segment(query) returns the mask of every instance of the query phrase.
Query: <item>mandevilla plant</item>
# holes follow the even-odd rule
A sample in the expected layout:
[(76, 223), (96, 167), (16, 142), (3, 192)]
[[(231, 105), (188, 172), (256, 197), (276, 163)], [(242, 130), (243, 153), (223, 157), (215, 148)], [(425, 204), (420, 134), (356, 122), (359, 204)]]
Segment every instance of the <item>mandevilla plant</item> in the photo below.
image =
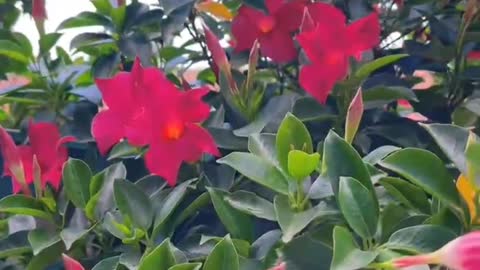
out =
[[(45, 22), (54, 15), (51, 0), (0, 1), (0, 150), (4, 176), (0, 183), (0, 269), (135, 270), (278, 270), (435, 269), (480, 270), (480, 141), (479, 135), (480, 99), (480, 2), (475, 0), (436, 1), (432, 0), (334, 0), (160, 0), (152, 5), (141, 1), (83, 0), (93, 11), (78, 11), (78, 15), (64, 20), (55, 31), (46, 31)], [(33, 17), (40, 39), (33, 42), (30, 33), (15, 32), (13, 26), (23, 12)], [(62, 48), (57, 42), (72, 29), (78, 30), (68, 49)]]

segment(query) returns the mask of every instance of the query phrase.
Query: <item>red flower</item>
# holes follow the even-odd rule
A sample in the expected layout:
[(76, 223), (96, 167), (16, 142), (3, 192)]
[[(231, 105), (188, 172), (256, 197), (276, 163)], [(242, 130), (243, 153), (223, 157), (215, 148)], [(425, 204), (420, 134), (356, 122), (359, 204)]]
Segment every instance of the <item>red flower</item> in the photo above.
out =
[(47, 17), (45, 4), (45, 0), (33, 0), (32, 7), (32, 17), (36, 20), (40, 20), (42, 21), (46, 19)]
[(480, 60), (480, 51), (473, 51), (469, 52), (467, 56), (467, 60), (473, 60), (477, 61)]
[(64, 254), (63, 255), (63, 259), (65, 270), (84, 270), (83, 266), (77, 261), (70, 257)]
[(259, 40), (262, 53), (276, 62), (281, 63), (289, 62), (297, 58), (297, 54), (291, 34), (300, 26), (304, 5), (298, 1), (294, 2), (289, 2), (282, 0), (266, 0), (265, 3), (268, 10), (268, 14), (248, 6), (244, 5), (239, 9), (238, 14), (234, 19), (232, 23), (232, 33), (235, 39), (235, 52), (250, 50), (255, 40)]
[(98, 144), (101, 152), (104, 154), (115, 144), (125, 137), (131, 144), (138, 146), (150, 145), (145, 157), (146, 167), (154, 174), (161, 176), (171, 185), (175, 184), (180, 166), (183, 161), (194, 162), (200, 159), (203, 153), (208, 153), (219, 156), (219, 152), (211, 135), (197, 124), (207, 119), (211, 108), (201, 100), (209, 91), (207, 88), (195, 89), (183, 92), (167, 79), (164, 74), (155, 68), (142, 68), (137, 57), (131, 73), (122, 72), (111, 79), (97, 80), (97, 84), (101, 91), (108, 109), (101, 112), (96, 116), (92, 125), (92, 133)]
[(308, 6), (308, 11), (315, 25), (314, 29), (309, 28), (296, 37), (299, 42), (310, 62), (310, 64), (303, 66), (300, 73), (300, 83), (304, 89), (314, 97), (321, 103), (325, 103), (326, 99), (336, 82), (342, 79), (347, 75), (349, 68), (349, 57), (361, 58), (361, 53), (379, 44), (380, 28), (378, 14), (374, 12), (367, 16), (349, 25), (346, 24), (346, 19), (343, 13), (338, 9), (331, 5), (323, 3), (316, 3)]
[(430, 253), (403, 257), (393, 260), (392, 265), (398, 268), (404, 268), (418, 265), (437, 264), (444, 265), (450, 269), (461, 270), (475, 270), (480, 269), (480, 232), (474, 231), (459, 237), (451, 241), (437, 251)]
[(13, 178), (13, 193), (17, 193), (33, 182), (33, 158), (35, 154), (41, 170), (41, 179), (42, 189), (48, 183), (57, 191), (61, 183), (62, 171), (62, 167), (68, 156), (67, 148), (63, 144), (76, 140), (72, 137), (65, 137), (61, 138), (58, 128), (52, 123), (36, 123), (30, 122), (28, 131), (29, 145), (16, 146), (8, 133), (2, 128), (0, 128), (0, 143), (2, 154), (4, 158), (4, 174)]

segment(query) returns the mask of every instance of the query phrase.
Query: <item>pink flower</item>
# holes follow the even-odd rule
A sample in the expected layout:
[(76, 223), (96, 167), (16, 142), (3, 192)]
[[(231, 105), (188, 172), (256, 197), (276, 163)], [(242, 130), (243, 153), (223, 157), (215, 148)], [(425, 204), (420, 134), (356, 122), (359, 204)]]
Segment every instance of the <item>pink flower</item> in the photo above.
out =
[(453, 270), (476, 270), (480, 269), (480, 231), (471, 232), (455, 239), (448, 243), (437, 251), (431, 253), (414, 256), (408, 256), (399, 258), (392, 261), (393, 266), (399, 268), (403, 268), (417, 265), (434, 264), (443, 265)]
[(28, 131), (29, 145), (16, 146), (8, 133), (2, 128), (0, 128), (0, 141), (1, 151), (5, 161), (4, 174), (12, 177), (13, 183), (13, 193), (17, 193), (24, 188), (24, 192), (29, 193), (26, 189), (28, 185), (33, 183), (33, 159), (35, 155), (41, 170), (41, 182), (43, 190), (49, 183), (56, 191), (60, 187), (62, 175), (62, 166), (68, 158), (68, 154), (67, 149), (64, 144), (76, 140), (72, 137), (65, 137), (61, 138), (60, 133), (55, 124), (49, 123), (36, 123), (30, 122)]
[(282, 263), (279, 263), (275, 266), (274, 267), (269, 269), (270, 270), (284, 270), (288, 269), (286, 267), (286, 263), (284, 262), (280, 262)]
[(42, 21), (46, 19), (47, 17), (46, 9), (45, 4), (45, 0), (33, 0), (32, 5), (32, 17), (36, 20)]
[(65, 270), (84, 270), (84, 268), (79, 262), (68, 256), (64, 254), (62, 255), (64, 264)]

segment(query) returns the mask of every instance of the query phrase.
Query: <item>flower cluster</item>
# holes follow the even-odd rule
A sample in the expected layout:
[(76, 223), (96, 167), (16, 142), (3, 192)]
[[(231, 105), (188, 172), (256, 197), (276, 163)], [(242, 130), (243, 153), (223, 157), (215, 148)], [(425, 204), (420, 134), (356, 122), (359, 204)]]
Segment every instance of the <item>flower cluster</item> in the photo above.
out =
[(4, 174), (12, 177), (13, 193), (17, 193), (23, 190), (28, 193), (28, 186), (34, 182), (34, 158), (38, 164), (41, 172), (40, 178), (43, 189), (49, 183), (56, 191), (60, 186), (62, 175), (62, 167), (68, 156), (67, 149), (64, 144), (76, 140), (72, 137), (65, 137), (61, 138), (60, 133), (56, 125), (51, 123), (36, 123), (30, 122), (28, 132), (29, 145), (16, 146), (12, 138), (5, 129), (0, 128), (0, 147), (4, 161)]
[(203, 153), (207, 153), (218, 156), (219, 152), (211, 135), (197, 124), (209, 118), (210, 106), (201, 100), (210, 91), (206, 88), (194, 89), (187, 91), (180, 91), (174, 84), (170, 82), (162, 72), (156, 68), (143, 68), (138, 57), (135, 61), (131, 72), (121, 72), (111, 79), (97, 79), (96, 83), (102, 93), (103, 99), (107, 109), (97, 114), (92, 124), (92, 133), (102, 154), (106, 154), (113, 145), (125, 138), (133, 146), (149, 146), (145, 159), (146, 165), (151, 173), (161, 176), (171, 185), (175, 185), (179, 169), (183, 161), (194, 162), (200, 159)]
[[(323, 3), (311, 3), (304, 1), (265, 0), (268, 11), (268, 14), (245, 5), (241, 7), (232, 24), (232, 32), (235, 39), (235, 51), (250, 50), (255, 40), (259, 40), (263, 54), (278, 63), (290, 62), (298, 58), (293, 37), (293, 33), (297, 32), (302, 24), (301, 30), (296, 39), (308, 58), (309, 62), (301, 68), (300, 77), (300, 84), (304, 89), (321, 103), (325, 103), (326, 99), (336, 82), (342, 79), (347, 75), (349, 68), (349, 57), (360, 59), (363, 52), (376, 46), (379, 42), (381, 31), (377, 12), (373, 12), (369, 15), (348, 25), (346, 18), (342, 11), (331, 5)], [(254, 29), (248, 32), (244, 29)]]

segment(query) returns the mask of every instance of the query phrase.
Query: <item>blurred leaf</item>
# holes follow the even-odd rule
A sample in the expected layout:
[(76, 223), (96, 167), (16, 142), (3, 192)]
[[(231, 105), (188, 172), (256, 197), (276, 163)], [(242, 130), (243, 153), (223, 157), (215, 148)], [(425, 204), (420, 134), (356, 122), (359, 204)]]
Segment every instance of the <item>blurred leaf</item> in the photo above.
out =
[(60, 240), (53, 245), (45, 249), (37, 255), (32, 258), (29, 262), (26, 268), (26, 270), (43, 270), (47, 269), (47, 267), (60, 260), (61, 255), (65, 250), (63, 243)]
[(247, 149), (248, 140), (244, 137), (239, 137), (235, 135), (232, 131), (233, 130), (228, 129), (213, 127), (209, 127), (208, 130), (214, 139), (218, 147), (221, 148), (229, 150), (236, 150), (238, 151)]
[(375, 165), (380, 161), (389, 155), (396, 151), (400, 150), (401, 148), (394, 146), (389, 145), (386, 145), (379, 147), (366, 155), (363, 159), (364, 162), (369, 163), (373, 165)]
[(248, 148), (249, 152), (264, 159), (268, 161), (276, 167), (279, 168), (279, 162), (277, 158), (277, 152), (275, 143), (276, 139), (276, 134), (263, 134), (257, 133), (249, 136), (248, 141)]
[(247, 191), (239, 190), (225, 197), (226, 202), (236, 209), (244, 213), (255, 216), (259, 218), (274, 221), (276, 221), (275, 210), (273, 204), (269, 201), (259, 196), (254, 193)]
[[(239, 239), (232, 239), (232, 242), (239, 256), (248, 257), (249, 257), (250, 249), (250, 243), (247, 241)], [(213, 242), (217, 243), (223, 240), (223, 238), (219, 237), (202, 235), (201, 239), (200, 240), (200, 245), (203, 245), (208, 242)]]
[(447, 243), (457, 237), (450, 229), (436, 225), (418, 225), (416, 226), (408, 227), (395, 232), (383, 246), (390, 249), (404, 251), (411, 253), (418, 253), (416, 254), (432, 252), (440, 248)]
[(216, 245), (210, 254), (205, 261), (203, 269), (206, 270), (226, 270), (224, 269), (233, 270), (239, 270), (239, 257), (231, 240), (229, 236), (227, 236)]
[(34, 256), (38, 255), (39, 253), (61, 241), (59, 234), (57, 232), (53, 232), (41, 229), (36, 229), (29, 232), (28, 239), (32, 247)]
[(356, 133), (357, 133), (363, 114), (364, 108), (362, 96), (362, 91), (360, 87), (356, 94), (353, 98), (349, 106), (347, 113), (345, 131), (345, 139), (348, 143), (352, 143)]
[(175, 258), (170, 246), (170, 241), (167, 237), (162, 243), (146, 256), (142, 260), (139, 265), (138, 270), (147, 270), (154, 269), (163, 270), (167, 270), (176, 264)]
[(216, 18), (222, 20), (230, 21), (233, 19), (233, 15), (229, 9), (222, 3), (216, 2), (212, 2), (208, 1), (206, 2), (198, 3), (196, 7), (198, 11), (203, 12), (207, 12), (214, 16)]
[(7, 237), (0, 240), (0, 258), (3, 259), (20, 255), (22, 254), (31, 252), (31, 247), (28, 241), (28, 231), (21, 231), (8, 235)]
[(94, 33), (86, 32), (78, 35), (73, 38), (70, 43), (70, 49), (75, 49), (82, 50), (82, 47), (89, 46), (93, 46), (112, 43), (111, 44), (115, 42), (112, 36), (108, 34), (104, 33)]
[(401, 59), (408, 56), (408, 54), (393, 54), (395, 55), (390, 55), (375, 59), (375, 60), (367, 63), (363, 65), (356, 71), (355, 76), (363, 80), (363, 79), (367, 78), (370, 74), (379, 69), (386, 66), (396, 62)]
[(62, 35), (61, 33), (49, 33), (45, 35), (42, 35), (39, 41), (40, 50), (40, 54), (42, 55), (48, 53), (51, 49), (54, 45), (55, 46), (58, 41)]
[(182, 264), (178, 264), (169, 268), (168, 270), (200, 270), (202, 265), (201, 263), (184, 263)]
[(249, 241), (253, 238), (253, 227), (252, 220), (250, 216), (245, 214), (234, 208), (226, 202), (226, 199), (229, 195), (229, 193), (218, 189), (208, 188), (208, 191), (215, 209), (222, 223), (224, 224), (226, 228), (235, 238), (242, 239)]
[(30, 62), (29, 56), (24, 54), (24, 50), (16, 43), (8, 40), (0, 40), (0, 54), (12, 59), (26, 64)]
[(377, 251), (363, 251), (359, 249), (357, 244), (353, 236), (350, 231), (343, 227), (336, 226), (334, 229), (333, 242), (334, 240), (334, 253), (331, 268), (331, 270), (341, 270), (362, 269), (366, 267), (377, 257), (378, 253)]
[(141, 149), (130, 144), (129, 144), (127, 140), (125, 140), (116, 144), (110, 151), (108, 155), (108, 160), (112, 160), (120, 158), (138, 158), (142, 153)]
[(6, 213), (26, 215), (45, 219), (50, 220), (52, 219), (52, 215), (47, 210), (43, 203), (33, 198), (22, 195), (10, 195), (0, 200), (0, 212)]
[(283, 254), (288, 270), (313, 270), (311, 269), (320, 270), (330, 270), (330, 266), (332, 258), (332, 246), (314, 237), (310, 234), (305, 234), (294, 239), (285, 245), (283, 252)]
[(124, 217), (129, 219), (129, 221), (137, 227), (147, 231), (151, 225), (153, 220), (153, 210), (152, 205), (149, 199), (145, 193), (132, 183), (125, 180), (117, 179), (114, 183), (114, 195), (117, 206), (120, 211)]
[(351, 177), (341, 177), (339, 189), (338, 200), (341, 210), (346, 220), (353, 230), (364, 239), (372, 239), (376, 232), (379, 214), (379, 210), (375, 200), (369, 190), (362, 185), (359, 181)]
[(380, 184), (397, 200), (409, 208), (417, 210), (425, 214), (429, 214), (431, 207), (428, 199), (424, 191), (420, 188), (416, 186), (411, 184), (407, 181), (399, 178), (389, 177), (385, 177), (380, 180)]
[(92, 226), (91, 228), (87, 229), (85, 229), (77, 227), (69, 227), (65, 228), (60, 232), (60, 236), (64, 243), (67, 250), (69, 250), (76, 241), (82, 238), (88, 234), (94, 227)]
[(111, 12), (112, 8), (111, 1), (109, 0), (91, 0), (92, 3), (95, 7), (98, 13), (103, 14), (101, 15), (109, 16)]
[(288, 158), (290, 150), (300, 150), (310, 154), (313, 152), (313, 146), (311, 137), (309, 132), (303, 123), (291, 113), (287, 113), (278, 130), (276, 138), (276, 144), (277, 158), (280, 164), (284, 171), (288, 171)]
[(104, 259), (97, 263), (92, 269), (93, 270), (116, 270), (119, 264), (120, 256), (114, 256), (116, 257), (112, 257)]
[(410, 217), (408, 212), (403, 206), (399, 205), (395, 202), (391, 202), (382, 209), (380, 216), (380, 220), (379, 227), (377, 231), (377, 238), (380, 243), (385, 242), (390, 237), (392, 233), (396, 231), (397, 229), (402, 228), (399, 224), (403, 220), (407, 219)]
[(92, 176), (92, 173), (88, 165), (84, 162), (80, 160), (71, 158), (64, 164), (63, 171), (63, 179), (64, 189), (67, 195), (68, 199), (70, 199), (74, 205), (80, 208), (84, 209), (86, 206), (90, 198), (90, 192), (89, 187)]
[(332, 111), (330, 107), (321, 104), (313, 98), (309, 97), (300, 97), (295, 103), (293, 107), (292, 112), (297, 118), (303, 122), (312, 121), (332, 120), (336, 118), (336, 114)]
[(445, 202), (451, 207), (457, 211), (461, 209), (460, 204), (460, 199), (456, 190), (455, 185), (451, 176), (440, 159), (432, 153), (422, 149), (408, 148), (396, 152), (392, 154), (379, 163), (381, 166), (397, 173), (423, 188), (427, 192), (435, 196)]
[(173, 11), (177, 9), (194, 1), (195, 0), (158, 0), (159, 3), (163, 8), (166, 15), (170, 14)]
[(243, 175), (259, 184), (271, 189), (282, 194), (288, 194), (288, 181), (279, 169), (261, 158), (249, 153), (238, 152), (234, 152), (216, 161), (221, 164), (227, 164), (239, 172)]
[(411, 100), (414, 101), (418, 101), (418, 100), (414, 92), (410, 88), (395, 86), (380, 86), (368, 89), (363, 91), (363, 98), (366, 108), (371, 108), (380, 107), (391, 102), (401, 99)]
[[(167, 220), (172, 214), (175, 209), (179, 205), (186, 194), (189, 186), (195, 180), (191, 180), (182, 183), (175, 187), (171, 191), (162, 202), (161, 206), (157, 209), (155, 214), (154, 231), (156, 232), (161, 229), (160, 227), (164, 225)], [(155, 200), (152, 198), (153, 202)]]
[(291, 207), (287, 197), (282, 195), (277, 195), (274, 200), (275, 211), (279, 225), (283, 233), (282, 240), (286, 243), (290, 241), (313, 221), (317, 218), (334, 215), (338, 214), (338, 212), (330, 208), (323, 202), (319, 203), (314, 207), (302, 212), (294, 212)]
[(84, 11), (73, 17), (69, 18), (65, 20), (57, 27), (57, 31), (60, 30), (72, 28), (91, 26), (102, 26), (108, 29), (113, 29), (114, 27), (112, 21), (108, 18), (101, 14), (87, 11)]

